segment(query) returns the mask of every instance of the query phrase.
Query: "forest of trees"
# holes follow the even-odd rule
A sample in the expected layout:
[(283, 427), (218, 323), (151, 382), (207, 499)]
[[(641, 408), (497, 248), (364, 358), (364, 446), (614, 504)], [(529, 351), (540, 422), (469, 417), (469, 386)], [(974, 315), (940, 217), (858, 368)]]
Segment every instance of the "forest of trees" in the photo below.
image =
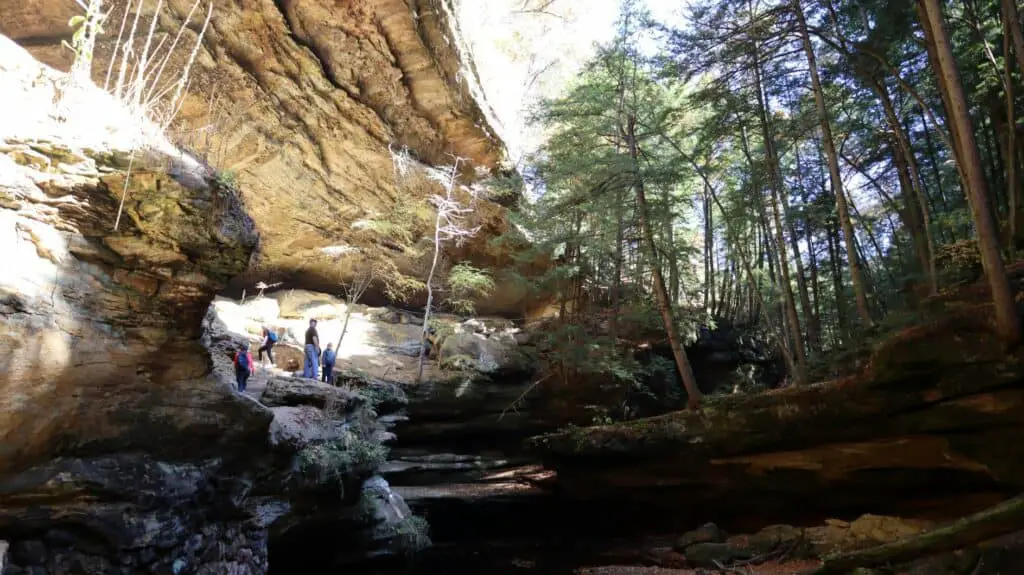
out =
[(541, 249), (557, 254), (557, 265), (545, 280), (557, 287), (562, 364), (574, 353), (579, 363), (614, 370), (626, 333), (647, 321), (667, 336), (692, 405), (700, 398), (683, 346), (700, 326), (743, 325), (763, 333), (784, 357), (792, 384), (809, 383), (815, 366), (890, 329), (916, 321), (917, 302), (957, 284), (984, 278), (992, 294), (998, 330), (1009, 347), (1022, 337), (1006, 267), (1024, 245), (1024, 149), (1020, 127), (1024, 38), (1016, 0), (695, 0), (684, 11), (683, 24), (652, 22), (639, 0), (624, 0), (615, 40), (603, 47), (562, 96), (542, 104), (533, 118), (546, 130), (547, 141), (524, 178), (540, 196), (521, 213)]

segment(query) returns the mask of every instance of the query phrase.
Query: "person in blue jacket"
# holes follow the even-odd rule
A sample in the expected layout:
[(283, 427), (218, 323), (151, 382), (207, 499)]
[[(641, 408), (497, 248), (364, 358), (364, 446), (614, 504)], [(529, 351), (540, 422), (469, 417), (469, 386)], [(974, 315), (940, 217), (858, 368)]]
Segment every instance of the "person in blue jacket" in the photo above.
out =
[(337, 354), (333, 348), (333, 344), (328, 343), (322, 354), (321, 361), (323, 370), (323, 377), (322, 381), (333, 384), (332, 376)]

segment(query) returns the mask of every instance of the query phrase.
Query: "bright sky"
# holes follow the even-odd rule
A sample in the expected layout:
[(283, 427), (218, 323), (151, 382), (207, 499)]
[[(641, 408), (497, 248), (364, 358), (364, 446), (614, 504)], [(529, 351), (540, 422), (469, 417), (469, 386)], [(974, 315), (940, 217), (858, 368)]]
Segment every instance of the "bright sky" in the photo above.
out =
[[(541, 136), (527, 121), (529, 110), (540, 98), (554, 96), (575, 76), (581, 66), (594, 52), (595, 45), (613, 38), (621, 0), (555, 0), (541, 13), (524, 13), (521, 7), (543, 5), (540, 0), (458, 0), (457, 9), (461, 31), (472, 52), (477, 72), (488, 103), (494, 112), (495, 127), (507, 145), (513, 163), (539, 145)], [(646, 6), (657, 20), (675, 22), (680, 0), (646, 0)]]

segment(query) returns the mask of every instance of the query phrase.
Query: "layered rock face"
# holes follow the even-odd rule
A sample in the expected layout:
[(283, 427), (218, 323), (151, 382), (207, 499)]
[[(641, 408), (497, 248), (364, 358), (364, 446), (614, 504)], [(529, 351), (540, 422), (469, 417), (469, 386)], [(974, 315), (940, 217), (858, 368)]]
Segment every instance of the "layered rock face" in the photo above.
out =
[[(237, 293), (262, 279), (331, 292), (352, 274), (353, 249), (392, 260), (407, 274), (425, 279), (427, 232), (434, 222), (428, 198), (438, 187), (422, 175), (427, 166), (446, 166), (462, 158), (460, 180), (465, 184), (496, 170), (504, 152), (474, 97), (472, 66), (464, 66), (450, 29), (444, 0), (359, 0), (325, 4), (311, 0), (250, 0), (217, 4), (191, 71), (190, 90), (172, 126), (172, 139), (235, 178), (262, 238), (258, 268), (234, 284)], [(74, 54), (60, 45), (71, 37), (68, 19), (82, 11), (73, 0), (31, 0), (6, 9), (0, 31), (28, 48), (42, 61), (66, 70)], [(509, 252), (488, 245), (488, 240), (510, 229), (502, 207), (483, 199), (467, 226), (482, 225), (479, 237), (448, 254), (451, 261), (466, 260), (498, 270), (513, 265)], [(93, 73), (99, 85), (104, 83), (126, 2), (116, 2), (96, 46)], [(516, 282), (499, 281), (500, 291), (481, 303), (478, 312), (522, 315), (530, 295)], [(190, 0), (165, 1), (154, 36), (174, 38), (193, 5)], [(194, 14), (166, 68), (168, 77), (185, 67), (206, 10), (205, 5)], [(392, 153), (407, 150), (417, 177), (399, 174)], [(147, 6), (138, 28), (147, 31), (152, 7)], [(135, 50), (141, 54), (144, 40), (140, 31)], [(397, 238), (380, 230), (400, 228)]]
[(18, 112), (4, 123), (0, 154), (0, 245), (6, 261), (0, 282), (0, 532), (6, 575), (189, 573), (266, 574), (274, 541), (326, 514), (343, 518), (349, 544), (330, 560), (357, 561), (370, 555), (402, 553), (427, 543), (407, 507), (374, 472), (383, 461), (384, 432), (368, 399), (346, 393), (321, 404), (307, 404), (322, 384), (304, 382), (313, 389), (267, 405), (233, 390), (231, 355), (246, 339), (205, 316), (215, 293), (246, 268), (259, 241), (255, 228), (236, 192), (218, 183), (213, 173), (167, 146), (135, 151), (108, 145), (139, 126), (118, 124), (119, 107), (98, 90), (66, 91), (63, 75), (36, 64), (30, 56), (0, 36), (0, 98)]
[(267, 424), (266, 416), (231, 394), (229, 388), (208, 377), (210, 358), (199, 342), (201, 320), (212, 294), (246, 266), (257, 238), (236, 197), (208, 183), (184, 183), (167, 174), (165, 158), (141, 158), (135, 164), (119, 230), (113, 232), (128, 154), (78, 155), (49, 143), (7, 143), (0, 157), (0, 223), (7, 268), (0, 279), (3, 330), (0, 336), (0, 471), (7, 471), (62, 455), (102, 451), (143, 449), (154, 455), (208, 452), (249, 440), (254, 429)]
[(735, 396), (710, 402), (699, 413), (680, 412), (618, 425), (576, 430), (533, 439), (532, 447), (557, 474), (559, 484), (566, 492), (584, 499), (607, 497), (665, 509), (674, 508), (723, 520), (729, 517), (791, 517), (798, 522), (830, 513), (850, 514), (858, 510), (955, 516), (1019, 491), (1024, 484), (1019, 449), (1024, 432), (1024, 376), (1020, 356), (1003, 354), (992, 326), (990, 306), (961, 301), (951, 303), (938, 319), (898, 334), (874, 349), (863, 373), (837, 381), (752, 396)]

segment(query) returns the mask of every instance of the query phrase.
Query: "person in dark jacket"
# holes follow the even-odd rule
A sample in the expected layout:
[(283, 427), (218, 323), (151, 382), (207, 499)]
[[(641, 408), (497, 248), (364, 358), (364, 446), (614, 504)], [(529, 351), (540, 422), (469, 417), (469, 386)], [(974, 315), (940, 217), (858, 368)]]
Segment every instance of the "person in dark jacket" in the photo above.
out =
[(304, 346), (305, 357), (303, 373), (303, 377), (315, 380), (319, 379), (318, 374), (320, 347), (320, 343), (318, 333), (316, 329), (317, 321), (314, 319), (309, 319), (309, 327), (305, 333), (305, 348)]
[(322, 381), (333, 385), (332, 375), (336, 359), (336, 354), (332, 343), (328, 343), (322, 354), (321, 359), (323, 373), (323, 377)]
[(258, 350), (258, 357), (261, 363), (263, 362), (263, 354), (265, 351), (271, 365), (275, 364), (272, 352), (273, 347), (277, 341), (278, 337), (275, 332), (264, 326), (263, 329), (263, 335), (264, 339), (262, 345)]
[(255, 372), (255, 366), (247, 344), (243, 344), (236, 353), (234, 357), (234, 363), (237, 386), (239, 392), (245, 392), (248, 378)]

